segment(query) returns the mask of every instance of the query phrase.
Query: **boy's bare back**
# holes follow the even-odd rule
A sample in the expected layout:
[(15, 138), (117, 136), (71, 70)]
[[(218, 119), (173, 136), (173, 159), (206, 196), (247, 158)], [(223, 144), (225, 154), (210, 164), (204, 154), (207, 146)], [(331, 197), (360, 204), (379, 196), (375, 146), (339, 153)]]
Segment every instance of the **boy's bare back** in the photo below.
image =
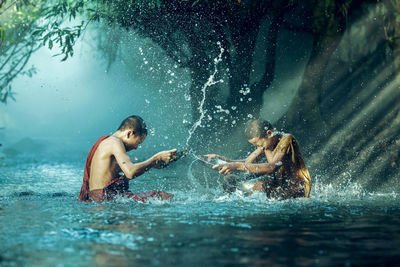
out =
[[(111, 136), (106, 139), (102, 141), (95, 153), (93, 157), (90, 169), (91, 177), (89, 182), (89, 186), (90, 190), (101, 189), (105, 188), (112, 180), (120, 177), (121, 168), (119, 166), (114, 155), (115, 151), (121, 150), (125, 150), (122, 142), (118, 138)], [(117, 146), (120, 149), (116, 149)]]

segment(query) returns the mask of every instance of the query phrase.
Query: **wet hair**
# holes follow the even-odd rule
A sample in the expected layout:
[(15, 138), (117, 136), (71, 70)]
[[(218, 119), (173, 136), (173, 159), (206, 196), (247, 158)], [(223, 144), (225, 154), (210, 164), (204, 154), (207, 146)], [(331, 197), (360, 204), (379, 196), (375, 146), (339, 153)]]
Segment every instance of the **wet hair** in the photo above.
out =
[(132, 115), (123, 120), (121, 124), (118, 129), (119, 130), (124, 131), (122, 130), (130, 129), (132, 130), (134, 135), (141, 136), (147, 136), (147, 127), (144, 121), (141, 117), (134, 115)]
[(247, 139), (258, 138), (263, 138), (267, 137), (267, 131), (270, 130), (274, 130), (273, 126), (268, 121), (257, 119), (255, 119), (248, 122), (247, 125), (245, 132)]

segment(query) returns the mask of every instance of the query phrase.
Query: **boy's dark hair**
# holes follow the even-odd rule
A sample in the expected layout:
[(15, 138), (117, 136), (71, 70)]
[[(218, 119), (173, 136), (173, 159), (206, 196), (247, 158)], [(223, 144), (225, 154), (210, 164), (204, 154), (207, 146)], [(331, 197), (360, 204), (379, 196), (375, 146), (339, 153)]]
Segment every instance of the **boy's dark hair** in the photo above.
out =
[(130, 129), (132, 130), (134, 135), (141, 136), (147, 136), (147, 127), (144, 121), (141, 117), (134, 115), (132, 115), (123, 120), (120, 126), (119, 126), (118, 130), (122, 130)]
[(272, 125), (268, 121), (257, 119), (256, 119), (249, 121), (247, 124), (245, 132), (247, 139), (258, 138), (262, 138), (267, 137), (267, 132), (268, 130), (272, 130), (274, 129)]

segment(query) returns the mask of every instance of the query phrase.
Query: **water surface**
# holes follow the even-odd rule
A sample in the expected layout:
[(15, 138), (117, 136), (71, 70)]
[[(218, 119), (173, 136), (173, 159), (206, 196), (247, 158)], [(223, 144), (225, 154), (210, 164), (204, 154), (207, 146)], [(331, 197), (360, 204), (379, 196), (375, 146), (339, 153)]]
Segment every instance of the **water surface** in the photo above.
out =
[[(153, 171), (131, 182), (131, 190), (137, 192), (154, 189), (162, 189), (174, 193), (176, 198), (172, 202), (153, 201), (139, 204), (123, 198), (113, 203), (81, 203), (76, 200), (81, 184), (84, 163), (80, 160), (47, 160), (28, 157), (0, 160), (0, 266), (149, 266), (250, 265), (284, 266), (343, 265), (347, 266), (365, 264), (377, 265), (394, 264), (400, 259), (400, 201), (397, 193), (368, 193), (353, 183), (336, 186), (315, 182), (311, 198), (286, 201), (268, 200), (262, 194), (244, 198), (240, 194), (226, 195), (216, 186), (197, 186), (187, 176), (187, 165), (178, 162), (177, 169), (182, 169), (181, 173), (158, 170)], [(193, 172), (202, 171), (200, 166), (193, 165)]]

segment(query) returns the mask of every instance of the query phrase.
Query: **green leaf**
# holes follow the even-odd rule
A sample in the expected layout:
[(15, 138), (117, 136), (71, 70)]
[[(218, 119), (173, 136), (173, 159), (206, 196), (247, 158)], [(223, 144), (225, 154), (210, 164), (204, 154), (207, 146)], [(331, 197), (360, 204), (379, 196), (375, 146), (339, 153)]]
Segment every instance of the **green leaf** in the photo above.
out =
[(50, 50), (53, 48), (53, 40), (50, 39), (48, 43), (48, 46)]
[(34, 30), (32, 33), (32, 36), (39, 35), (40, 34), (41, 35), (43, 31), (42, 29), (36, 29), (38, 30)]
[(1, 98), (1, 102), (6, 103), (7, 103), (8, 91), (6, 91), (3, 95), (2, 100)]
[(0, 28), (0, 40), (3, 42), (5, 39), (5, 29), (1, 27)]
[(192, 7), (193, 7), (201, 0), (197, 0), (193, 2)]
[(14, 96), (14, 94), (15, 93), (11, 92), (11, 87), (9, 93), (8, 97), (11, 98), (15, 103), (16, 100)]
[(7, 39), (7, 41), (11, 43), (16, 44), (18, 43), (18, 41), (14, 39)]

